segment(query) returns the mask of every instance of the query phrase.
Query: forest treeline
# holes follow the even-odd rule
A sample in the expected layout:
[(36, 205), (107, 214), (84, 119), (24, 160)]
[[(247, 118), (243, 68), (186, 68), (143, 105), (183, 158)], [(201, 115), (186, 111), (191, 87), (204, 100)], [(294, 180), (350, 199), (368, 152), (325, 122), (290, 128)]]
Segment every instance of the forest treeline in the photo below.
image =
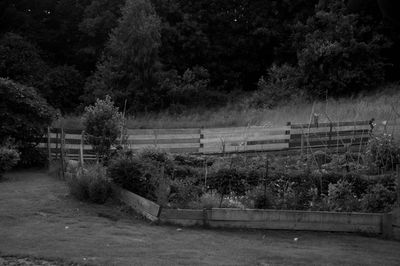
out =
[(66, 113), (82, 110), (82, 106), (92, 103), (97, 99), (109, 94), (120, 108), (126, 107), (129, 113), (169, 110), (178, 112), (187, 108), (219, 106), (244, 94), (249, 95), (249, 105), (270, 108), (280, 102), (302, 97), (309, 98), (320, 98), (352, 95), (364, 91), (370, 91), (385, 83), (398, 81), (400, 70), (400, 28), (397, 19), (400, 15), (399, 1), (391, 0), (163, 0), (1, 0), (0, 5), (0, 76), (35, 88), (54, 107)]

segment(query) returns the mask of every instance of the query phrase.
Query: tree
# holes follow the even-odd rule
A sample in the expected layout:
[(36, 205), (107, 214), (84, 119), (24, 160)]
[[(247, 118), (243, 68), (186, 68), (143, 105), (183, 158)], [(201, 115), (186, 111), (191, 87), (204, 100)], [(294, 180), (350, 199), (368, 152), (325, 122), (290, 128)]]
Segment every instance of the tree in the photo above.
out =
[(0, 40), (0, 77), (9, 78), (18, 82), (31, 86), (38, 86), (47, 70), (48, 70), (48, 67), (41, 57), (38, 49), (24, 38), (19, 35), (12, 33), (6, 33)]
[(44, 77), (41, 86), (41, 90), (44, 96), (53, 107), (58, 108), (64, 113), (72, 113), (79, 104), (78, 100), (83, 90), (84, 80), (80, 73), (76, 69), (75, 67), (69, 66), (59, 66), (50, 70)]
[(381, 51), (385, 44), (385, 39), (370, 27), (360, 22), (358, 16), (354, 14), (349, 14), (344, 4), (340, 1), (329, 4), (328, 8), (320, 10), (317, 9), (315, 15), (309, 18), (306, 24), (299, 24), (296, 31), (298, 62), (298, 70), (302, 75), (303, 83), (304, 87), (309, 94), (313, 96), (325, 97), (326, 93), (333, 96), (345, 95), (349, 95), (375, 87), (383, 82), (384, 78), (384, 62), (381, 56)]
[(43, 136), (47, 133), (47, 129), (51, 124), (56, 115), (55, 111), (47, 103), (45, 99), (40, 96), (34, 88), (25, 86), (7, 79), (0, 78), (0, 119), (1, 123), (0, 132), (0, 143), (4, 142), (11, 138), (18, 149), (21, 153), (21, 160), (22, 164), (27, 166), (38, 163), (38, 155), (35, 151), (35, 147), (42, 141)]
[(95, 97), (103, 97), (107, 94), (111, 95), (118, 105), (122, 106), (125, 99), (129, 100), (132, 110), (143, 110), (156, 105), (152, 97), (156, 94), (155, 89), (156, 82), (155, 75), (158, 65), (158, 51), (160, 44), (159, 20), (151, 4), (148, 0), (128, 0), (122, 10), (122, 16), (118, 23), (118, 26), (113, 30), (105, 50), (103, 58), (97, 66), (97, 69), (86, 85), (86, 99), (90, 101)]
[(121, 15), (121, 8), (124, 4), (124, 0), (92, 0), (89, 5), (86, 6), (81, 20), (78, 26), (81, 33), (82, 37), (77, 53), (80, 59), (84, 58), (85, 73), (89, 74), (94, 68), (95, 70), (96, 63), (101, 56), (107, 42), (112, 29), (118, 25), (118, 20)]
[(113, 145), (120, 134), (122, 118), (122, 114), (118, 110), (118, 108), (114, 106), (114, 102), (112, 101), (110, 96), (106, 96), (104, 100), (97, 99), (96, 103), (85, 108), (85, 112), (83, 116), (83, 122), (85, 130), (86, 137), (86, 141), (91, 144), (96, 154), (98, 159), (108, 155), (111, 145)]

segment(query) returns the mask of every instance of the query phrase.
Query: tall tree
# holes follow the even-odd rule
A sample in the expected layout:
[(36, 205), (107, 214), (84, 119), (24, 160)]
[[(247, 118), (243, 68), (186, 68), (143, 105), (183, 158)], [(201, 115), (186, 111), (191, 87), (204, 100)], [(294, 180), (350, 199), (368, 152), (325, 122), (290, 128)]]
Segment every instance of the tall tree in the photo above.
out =
[(160, 22), (149, 0), (127, 0), (122, 10), (122, 16), (119, 21), (117, 27), (113, 30), (101, 61), (97, 64), (97, 69), (86, 85), (86, 101), (90, 101), (110, 95), (115, 100), (116, 104), (122, 106), (125, 99), (129, 101), (129, 107), (133, 110), (141, 110), (153, 107), (156, 103), (154, 101), (156, 81), (155, 75), (158, 65), (158, 50), (160, 46)]
[(31, 86), (37, 86), (41, 83), (43, 76), (47, 71), (48, 67), (40, 55), (38, 48), (21, 36), (13, 33), (6, 33), (0, 40), (0, 77), (9, 78), (15, 81)]

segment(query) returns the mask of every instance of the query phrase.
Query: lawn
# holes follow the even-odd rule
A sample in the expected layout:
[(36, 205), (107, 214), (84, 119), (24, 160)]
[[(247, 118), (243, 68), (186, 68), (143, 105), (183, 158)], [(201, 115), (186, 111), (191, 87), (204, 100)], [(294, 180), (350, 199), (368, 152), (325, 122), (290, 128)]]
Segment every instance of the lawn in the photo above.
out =
[(41, 171), (15, 172), (7, 175), (8, 180), (0, 182), (0, 257), (3, 261), (16, 260), (8, 256), (38, 258), (53, 261), (55, 265), (70, 262), (98, 265), (312, 265), (400, 265), (400, 242), (350, 234), (324, 233), (287, 231), (207, 230), (199, 228), (182, 228), (152, 225), (113, 202), (109, 202), (105, 205), (93, 205), (76, 201), (69, 194), (64, 182), (48, 176), (42, 170)]

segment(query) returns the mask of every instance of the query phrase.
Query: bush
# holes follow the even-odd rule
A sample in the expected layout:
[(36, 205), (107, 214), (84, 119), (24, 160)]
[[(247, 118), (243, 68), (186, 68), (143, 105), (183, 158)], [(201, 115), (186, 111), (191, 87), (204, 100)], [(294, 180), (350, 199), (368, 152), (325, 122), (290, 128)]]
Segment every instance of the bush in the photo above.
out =
[(137, 155), (133, 154), (130, 152), (121, 152), (119, 155), (110, 160), (108, 168), (108, 176), (117, 184), (126, 189), (143, 197), (153, 200), (157, 200), (156, 193), (157, 183), (163, 176), (163, 172), (161, 167), (150, 160), (143, 160)]
[[(0, 119), (1, 123), (0, 132), (0, 143), (6, 141), (10, 138), (14, 139), (15, 146), (21, 153), (21, 161), (24, 166), (33, 166), (39, 158), (35, 148), (41, 141), (42, 137), (47, 133), (47, 129), (51, 124), (56, 113), (38, 93), (34, 88), (25, 86), (6, 79), (0, 78)], [(38, 162), (43, 164), (43, 161)]]
[(261, 77), (258, 83), (258, 89), (253, 96), (250, 101), (251, 105), (257, 108), (274, 108), (279, 104), (283, 102), (289, 102), (297, 97), (302, 94), (299, 90), (300, 84), (300, 78), (298, 70), (294, 67), (287, 65), (278, 66), (274, 65), (268, 70), (268, 79)]
[(85, 130), (86, 136), (86, 141), (90, 144), (98, 157), (103, 157), (109, 154), (110, 147), (114, 144), (120, 133), (121, 127), (122, 118), (122, 114), (118, 112), (118, 108), (114, 106), (114, 103), (108, 95), (104, 100), (97, 99), (97, 100), (94, 106), (89, 106), (85, 108), (85, 112), (83, 116), (83, 123)]
[(361, 199), (361, 204), (363, 211), (370, 212), (386, 212), (390, 211), (392, 207), (396, 200), (396, 195), (395, 191), (390, 190), (381, 184), (378, 183), (370, 187), (366, 193), (365, 193)]
[(0, 180), (3, 174), (3, 173), (15, 166), (18, 162), (20, 158), (19, 155), (19, 153), (14, 149), (6, 147), (0, 147)]
[(334, 211), (345, 212), (351, 212), (359, 210), (359, 202), (355, 194), (353, 193), (352, 186), (348, 181), (344, 180), (340, 180), (337, 184), (329, 184), (328, 195), (328, 203), (330, 210)]
[(184, 208), (188, 207), (190, 202), (198, 201), (200, 195), (202, 191), (200, 187), (195, 184), (195, 180), (190, 178), (186, 178), (188, 179), (176, 180), (171, 181), (170, 190), (170, 194), (168, 198), (168, 201), (173, 207)]
[(94, 165), (86, 169), (81, 169), (76, 173), (72, 173), (67, 182), (69, 186), (71, 194), (80, 200), (96, 203), (102, 204), (108, 199), (111, 194), (111, 183), (106, 174), (106, 169), (100, 165)]
[(210, 188), (215, 190), (220, 193), (222, 197), (229, 194), (234, 193), (237, 195), (244, 195), (246, 188), (246, 175), (242, 172), (235, 168), (225, 169), (224, 168), (219, 170), (214, 174), (210, 178)]
[(272, 209), (274, 206), (274, 196), (272, 191), (268, 188), (267, 188), (265, 192), (263, 187), (260, 186), (246, 192), (246, 196), (249, 200), (253, 202), (253, 207), (257, 209)]
[(383, 170), (395, 170), (396, 164), (400, 164), (400, 144), (394, 140), (393, 136), (389, 134), (382, 134), (380, 135), (375, 135), (371, 137), (368, 143), (366, 151), (367, 157), (367, 161), (370, 165), (375, 166)]

